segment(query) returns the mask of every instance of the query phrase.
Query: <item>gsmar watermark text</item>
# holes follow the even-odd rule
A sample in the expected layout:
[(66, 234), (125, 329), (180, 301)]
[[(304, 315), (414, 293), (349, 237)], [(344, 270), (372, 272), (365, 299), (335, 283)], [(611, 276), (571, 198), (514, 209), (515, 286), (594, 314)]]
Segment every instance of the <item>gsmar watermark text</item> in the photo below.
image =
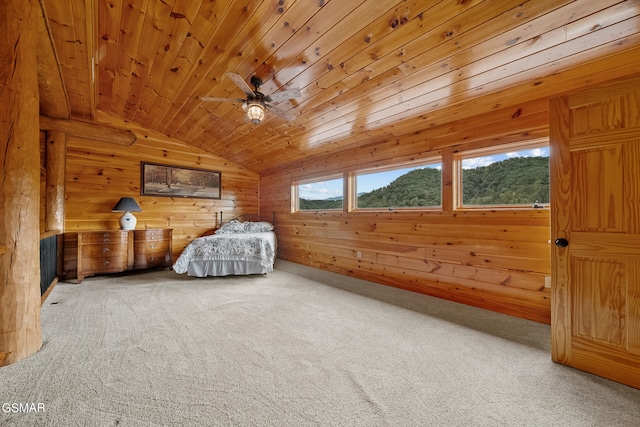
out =
[(3, 403), (1, 407), (3, 413), (40, 413), (45, 412), (45, 407), (44, 403)]

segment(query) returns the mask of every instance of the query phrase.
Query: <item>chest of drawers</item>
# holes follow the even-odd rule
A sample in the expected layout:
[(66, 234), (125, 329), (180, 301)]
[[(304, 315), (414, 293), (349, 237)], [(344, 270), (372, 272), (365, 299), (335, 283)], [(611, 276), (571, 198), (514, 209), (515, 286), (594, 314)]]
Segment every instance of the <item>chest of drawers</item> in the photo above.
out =
[(63, 237), (64, 243), (63, 279), (75, 279), (80, 283), (86, 277), (98, 274), (122, 272), (127, 270), (171, 266), (172, 260), (172, 229), (146, 229), (127, 231), (122, 230), (108, 231), (82, 231), (65, 233)]
[(126, 271), (132, 265), (132, 261), (128, 231), (116, 230), (118, 231), (84, 231), (65, 233), (63, 237), (64, 241), (64, 262), (63, 279), (77, 278), (79, 284), (85, 277), (103, 273), (110, 273)]
[(154, 267), (171, 266), (171, 251), (172, 229), (147, 229), (145, 230), (133, 230), (133, 269), (141, 269)]

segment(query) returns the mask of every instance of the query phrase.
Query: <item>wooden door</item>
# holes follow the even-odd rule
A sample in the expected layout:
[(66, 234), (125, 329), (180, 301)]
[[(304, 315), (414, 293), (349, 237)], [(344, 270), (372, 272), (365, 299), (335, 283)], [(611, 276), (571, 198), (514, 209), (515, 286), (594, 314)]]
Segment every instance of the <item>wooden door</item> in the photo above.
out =
[(552, 243), (552, 360), (640, 389), (640, 76), (604, 84), (551, 100), (550, 110), (552, 207), (551, 211)]

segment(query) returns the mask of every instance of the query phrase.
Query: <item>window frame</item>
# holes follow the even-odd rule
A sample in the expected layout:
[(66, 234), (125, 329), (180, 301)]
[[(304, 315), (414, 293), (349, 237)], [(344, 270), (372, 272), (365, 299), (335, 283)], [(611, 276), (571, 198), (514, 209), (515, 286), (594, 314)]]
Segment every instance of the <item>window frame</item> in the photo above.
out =
[[(360, 169), (350, 172), (348, 178), (348, 194), (349, 204), (348, 208), (350, 212), (378, 212), (401, 211), (443, 211), (444, 188), (443, 179), (443, 170), (445, 166), (441, 155), (434, 155), (414, 160), (367, 168)], [(357, 177), (360, 175), (366, 175), (376, 173), (381, 173), (394, 170), (430, 165), (431, 164), (440, 164), (440, 206), (408, 207), (393, 207), (361, 208), (357, 206), (358, 193), (357, 186)]]
[[(312, 178), (307, 178), (296, 180), (291, 183), (291, 213), (306, 213), (329, 212), (343, 212), (347, 203), (347, 199), (345, 196), (347, 184), (347, 180), (342, 172), (337, 174), (324, 175)], [(337, 179), (342, 179), (343, 189), (342, 200), (343, 204), (342, 208), (330, 209), (311, 209), (307, 210), (300, 209), (300, 203), (299, 186), (301, 185), (326, 181), (339, 180)]]
[(463, 160), (480, 157), (539, 148), (545, 148), (549, 149), (549, 159), (551, 155), (549, 138), (540, 138), (519, 142), (503, 144), (474, 149), (464, 150), (454, 154), (452, 163), (454, 183), (453, 188), (453, 207), (454, 211), (459, 211), (524, 210), (529, 210), (550, 209), (550, 203), (545, 203), (526, 205), (463, 205), (463, 187), (462, 176), (463, 170), (462, 166)]

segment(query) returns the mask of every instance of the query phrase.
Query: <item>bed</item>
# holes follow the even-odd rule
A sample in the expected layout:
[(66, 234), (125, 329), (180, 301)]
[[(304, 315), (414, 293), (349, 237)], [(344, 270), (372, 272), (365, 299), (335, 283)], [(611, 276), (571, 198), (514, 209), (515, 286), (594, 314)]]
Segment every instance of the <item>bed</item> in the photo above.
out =
[(237, 218), (223, 224), (223, 225), (214, 232), (197, 238), (190, 243), (178, 258), (173, 266), (173, 270), (177, 273), (197, 277), (239, 275), (266, 274), (272, 271), (276, 255), (277, 245), (273, 224), (267, 221), (258, 221), (252, 220), (242, 221)]

